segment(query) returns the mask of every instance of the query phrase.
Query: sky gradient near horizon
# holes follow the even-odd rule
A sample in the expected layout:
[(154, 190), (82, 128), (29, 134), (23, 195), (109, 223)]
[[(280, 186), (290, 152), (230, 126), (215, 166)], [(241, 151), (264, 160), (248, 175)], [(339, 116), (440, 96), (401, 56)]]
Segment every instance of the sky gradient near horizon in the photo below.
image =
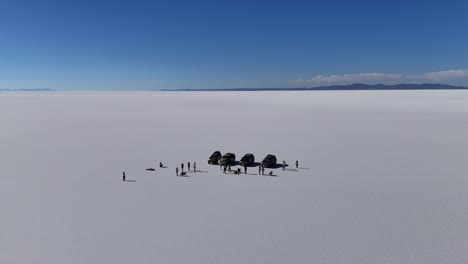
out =
[(366, 83), (440, 83), (468, 86), (468, 1), (455, 0), (441, 1), (293, 1), (101, 1), (18, 1), (0, 1), (0, 89), (50, 88), (56, 90), (136, 90), (202, 88), (308, 87), (359, 82)]

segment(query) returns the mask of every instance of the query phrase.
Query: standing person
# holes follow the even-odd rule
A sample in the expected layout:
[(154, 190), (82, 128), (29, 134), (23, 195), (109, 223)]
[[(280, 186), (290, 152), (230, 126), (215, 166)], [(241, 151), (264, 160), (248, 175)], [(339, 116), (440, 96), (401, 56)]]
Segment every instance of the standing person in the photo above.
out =
[(160, 162), (159, 165), (160, 168), (164, 167), (163, 166), (162, 162)]
[(183, 174), (184, 170), (184, 163), (181, 163), (181, 171)]
[(248, 165), (244, 164), (244, 173), (247, 174), (247, 166)]
[(194, 170), (195, 173), (196, 171), (196, 162), (194, 162), (193, 164)]
[(262, 175), (264, 175), (265, 167), (262, 163)]
[(259, 164), (258, 170), (258, 174), (261, 175), (261, 164)]
[(231, 174), (231, 165), (229, 163), (228, 168), (228, 170)]
[(283, 161), (283, 170), (285, 170), (286, 164), (284, 160)]
[(123, 173), (123, 181), (127, 180), (126, 179), (126, 176), (124, 171)]
[(187, 165), (188, 169), (189, 173), (190, 171), (190, 164), (191, 166), (190, 162), (187, 162), (188, 167)]
[(179, 174), (179, 169), (180, 168), (176, 167), (176, 176), (180, 175)]
[(295, 165), (296, 163), (296, 168), (298, 168), (299, 163), (297, 159), (296, 161)]
[(223, 172), (226, 173), (227, 167), (227, 165), (224, 165)]

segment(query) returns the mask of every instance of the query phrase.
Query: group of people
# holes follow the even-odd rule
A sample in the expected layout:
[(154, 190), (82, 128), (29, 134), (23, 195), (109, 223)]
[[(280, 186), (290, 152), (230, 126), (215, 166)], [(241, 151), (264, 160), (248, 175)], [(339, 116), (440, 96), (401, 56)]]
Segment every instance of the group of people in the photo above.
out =
[[(179, 174), (179, 167), (176, 167), (176, 176), (185, 176), (187, 172), (190, 172), (191, 167), (191, 163), (189, 162), (187, 162), (187, 167), (188, 171), (184, 171), (184, 163), (181, 163), (180, 168), (181, 168), (180, 175)], [(193, 162), (193, 172), (196, 172), (196, 166), (197, 166), (196, 162)]]
[[(191, 163), (187, 161), (187, 171), (184, 171), (184, 163), (181, 163), (180, 167), (181, 169), (179, 175), (179, 167), (176, 167), (176, 176), (186, 176), (186, 172), (190, 172), (191, 167)], [(234, 174), (241, 174), (241, 168), (236, 168), (238, 169), (233, 171), (231, 170), (231, 166), (230, 164), (226, 164), (224, 165), (220, 164), (220, 169), (225, 173), (230, 172), (228, 173), (234, 172)], [(259, 171), (258, 172), (259, 175), (264, 175), (265, 171), (265, 167), (264, 164), (260, 163), (258, 167)], [(248, 168), (247, 164), (243, 164), (244, 169), (244, 173), (247, 174), (247, 168)], [(197, 166), (196, 162), (193, 162), (193, 172), (196, 172), (196, 166)], [(282, 167), (284, 171), (287, 163), (283, 159), (283, 161)], [(124, 171), (122, 177), (124, 182), (125, 180), (126, 182), (126, 175)], [(160, 168), (164, 168), (162, 161), (158, 164)], [(295, 164), (297, 169), (299, 165), (299, 164), (298, 160), (296, 160)], [(273, 171), (270, 171), (268, 175), (273, 176)], [(156, 169), (152, 168), (150, 168), (146, 170), (150, 170), (153, 171)]]
[[(283, 159), (282, 169), (285, 170), (286, 166), (286, 163)], [(299, 164), (298, 160), (296, 160), (295, 165), (296, 165), (296, 169), (298, 169)]]
[[(258, 174), (261, 175), (265, 175), (265, 165), (262, 163), (260, 163), (259, 168), (258, 166), (259, 170)], [(273, 176), (273, 171), (271, 171), (267, 174), (270, 176)]]
[[(225, 173), (230, 172), (228, 173), (234, 172), (234, 174), (241, 174), (241, 169), (239, 168), (236, 170), (232, 171), (231, 169), (231, 165), (229, 164), (223, 164), (225, 165), (220, 164), (220, 170), (222, 170), (224, 174)], [(244, 169), (244, 173), (247, 174), (247, 167), (249, 167), (245, 164), (243, 165)]]

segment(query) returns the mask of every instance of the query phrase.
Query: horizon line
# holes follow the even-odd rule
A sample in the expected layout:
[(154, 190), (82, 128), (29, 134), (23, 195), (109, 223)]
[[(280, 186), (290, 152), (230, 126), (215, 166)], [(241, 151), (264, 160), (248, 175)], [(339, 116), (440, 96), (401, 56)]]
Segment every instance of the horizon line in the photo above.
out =
[(70, 92), (103, 91), (103, 92), (110, 91), (139, 91), (143, 92), (156, 91), (308, 91), (339, 90), (459, 90), (468, 89), (468, 86), (460, 86), (436, 83), (410, 84), (411, 83), (389, 84), (376, 84), (354, 83), (353, 84), (333, 85), (327, 85), (312, 87), (271, 87), (249, 88), (180, 88), (170, 89), (166, 88), (158, 89), (143, 89), (139, 90), (131, 89), (90, 90), (84, 89), (85, 90), (67, 89), (62, 90), (60, 89), (42, 88), (20, 89), (0, 89), (0, 92), (21, 92), (25, 91), (36, 92), (41, 92), (56, 91), (65, 92), (70, 91)]

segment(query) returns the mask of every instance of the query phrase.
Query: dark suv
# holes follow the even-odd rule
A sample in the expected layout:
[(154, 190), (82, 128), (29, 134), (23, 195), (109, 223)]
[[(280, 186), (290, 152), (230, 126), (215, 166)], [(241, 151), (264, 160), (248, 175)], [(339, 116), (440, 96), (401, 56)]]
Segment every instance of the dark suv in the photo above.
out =
[(274, 155), (268, 154), (270, 155), (268, 155), (263, 159), (262, 164), (264, 167), (269, 168), (270, 168), (276, 165), (277, 161), (276, 156)]
[(233, 153), (227, 153), (223, 155), (223, 157), (217, 162), (221, 165), (228, 165), (235, 162), (235, 154)]
[(220, 151), (216, 151), (209, 157), (208, 162), (208, 164), (214, 164), (214, 165), (218, 164), (219, 160), (223, 157), (222, 156)]
[(249, 153), (245, 154), (240, 160), (240, 165), (243, 166), (249, 166), (253, 164), (255, 162), (255, 158), (253, 154)]

